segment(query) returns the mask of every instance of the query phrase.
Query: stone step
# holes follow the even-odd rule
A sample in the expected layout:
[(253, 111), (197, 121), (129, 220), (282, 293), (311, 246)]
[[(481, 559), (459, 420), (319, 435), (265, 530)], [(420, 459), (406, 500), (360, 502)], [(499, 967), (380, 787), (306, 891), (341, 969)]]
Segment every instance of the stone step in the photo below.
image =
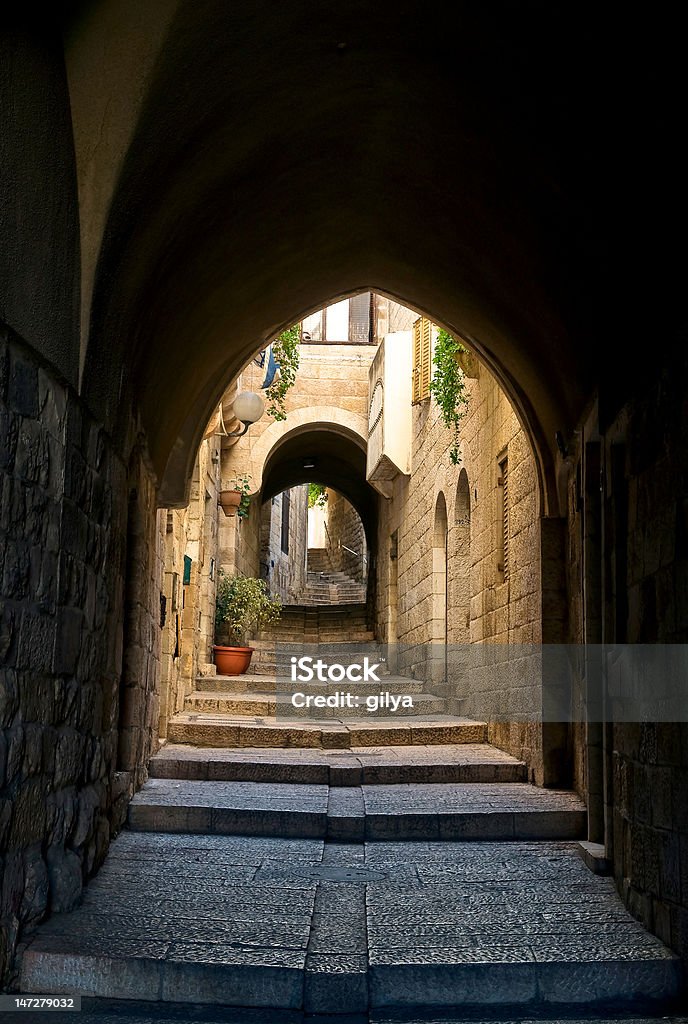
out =
[(351, 751), (311, 750), (266, 750), (262, 748), (214, 749), (167, 743), (150, 761), (149, 774), (153, 778), (223, 781), (239, 781), (326, 784), (333, 786), (358, 786), (372, 784), (523, 782), (528, 778), (526, 764), (487, 744), (478, 744), (357, 748)]
[[(278, 682), (276, 674), (253, 673), (236, 676), (225, 676), (221, 675), (197, 677), (197, 692), (203, 691), (215, 693), (237, 694), (251, 692), (274, 694), (278, 691), (284, 693), (296, 688), (296, 684), (288, 683), (283, 679)], [(407, 694), (411, 695), (424, 693), (424, 681), (389, 675), (380, 671), (380, 680), (384, 680), (383, 689), (397, 695)], [(298, 688), (309, 694), (325, 695), (337, 688), (331, 684), (319, 682), (299, 683)], [(365, 695), (380, 693), (380, 683), (355, 683), (356, 692)]]
[[(146, 1003), (152, 1011), (135, 1024), (151, 1024), (158, 1002), (188, 1006), (170, 1007), (163, 1020), (245, 1024), (304, 1024), (303, 1015), (357, 1013), (372, 1024), (465, 1024), (470, 1021), (559, 1023), (563, 1020), (623, 1023), (623, 1007), (634, 1024), (648, 1024), (642, 1013), (661, 1016), (681, 994), (681, 962), (627, 913), (610, 879), (593, 875), (567, 843), (481, 842), (335, 844), (304, 840), (124, 832), (113, 842), (109, 856), (75, 911), (50, 916), (27, 940), (19, 966), (19, 992), (93, 996)], [(128, 1024), (127, 1018), (109, 1016), (103, 1024)]]
[(204, 747), (254, 747), (344, 749), (376, 746), (383, 747), (407, 745), (465, 744), (485, 743), (487, 738), (487, 724), (456, 716), (436, 715), (420, 718), (372, 718), (363, 722), (329, 721), (325, 723), (303, 720), (266, 718), (182, 712), (172, 717), (168, 725), (168, 740), (172, 743), (184, 743)]
[[(351, 630), (342, 635), (329, 630), (320, 630), (312, 642), (324, 647), (329, 645), (332, 649), (331, 654), (338, 654), (355, 656), (359, 654), (358, 647), (363, 644), (371, 645), (375, 643), (375, 638), (371, 631), (363, 631)], [(259, 653), (270, 653), (274, 654), (276, 645), (285, 646), (302, 647), (305, 642), (303, 636), (298, 637), (293, 634), (288, 634), (280, 641), (272, 637), (262, 637), (250, 641), (250, 646), (254, 648), (254, 658)], [(328, 652), (324, 650), (320, 654), (325, 657)], [(368, 650), (365, 652), (372, 656), (372, 652)]]
[(370, 643), (375, 643), (374, 633), (371, 640), (370, 634), (374, 632), (364, 623), (347, 622), (338, 625), (329, 623), (317, 625), (305, 624), (297, 628), (286, 626), (263, 631), (256, 641), (250, 641), (251, 645), (273, 643), (278, 640), (282, 642), (287, 642), (291, 639), (294, 644), (303, 643), (304, 636), (308, 635), (313, 637), (317, 640), (324, 635), (333, 635), (332, 643), (363, 641)]
[[(315, 721), (345, 718), (374, 718), (382, 712), (386, 717), (390, 712), (389, 707), (381, 712), (366, 711), (366, 700), (371, 696), (378, 696), (381, 692), (379, 683), (369, 696), (359, 691), (357, 685), (353, 691), (351, 683), (341, 698), (332, 687), (327, 694), (312, 692), (302, 684), (298, 690), (305, 696), (296, 698), (302, 705), (309, 699), (323, 702), (329, 699), (356, 701), (355, 706), (321, 706), (315, 705), (300, 707), (293, 702), (289, 692), (285, 688), (273, 695), (250, 691), (239, 694), (231, 694), (208, 691), (197, 691), (188, 695), (185, 700), (185, 710), (190, 713), (217, 714), (235, 716), (246, 715), (260, 717), (294, 718)], [(442, 714), (446, 707), (444, 699), (432, 694), (407, 694), (413, 705), (404, 707), (402, 701), (394, 712), (396, 717)]]
[(585, 837), (587, 815), (580, 798), (570, 792), (539, 789), (525, 783), (477, 783), (393, 785), (370, 785), (345, 788), (310, 784), (204, 781), (151, 778), (135, 796), (129, 806), (128, 827), (137, 831), (268, 836), (291, 838), (325, 838), (351, 842), (382, 840), (406, 841), (471, 840), (573, 840)]

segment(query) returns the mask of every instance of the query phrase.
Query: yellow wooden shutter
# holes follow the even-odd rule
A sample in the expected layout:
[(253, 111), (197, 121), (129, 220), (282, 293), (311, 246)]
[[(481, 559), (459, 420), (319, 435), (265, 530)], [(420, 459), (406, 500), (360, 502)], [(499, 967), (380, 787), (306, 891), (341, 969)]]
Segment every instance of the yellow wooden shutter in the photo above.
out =
[(420, 318), (413, 323), (412, 350), (412, 401), (414, 404), (420, 401), (420, 375), (421, 353), (421, 320)]
[(413, 324), (413, 360), (412, 399), (413, 403), (417, 403), (430, 396), (430, 383), (432, 375), (432, 347), (433, 327), (432, 322), (422, 316)]
[(421, 399), (429, 397), (430, 393), (430, 382), (432, 374), (432, 330), (433, 326), (431, 322), (425, 318), (422, 318), (421, 364)]

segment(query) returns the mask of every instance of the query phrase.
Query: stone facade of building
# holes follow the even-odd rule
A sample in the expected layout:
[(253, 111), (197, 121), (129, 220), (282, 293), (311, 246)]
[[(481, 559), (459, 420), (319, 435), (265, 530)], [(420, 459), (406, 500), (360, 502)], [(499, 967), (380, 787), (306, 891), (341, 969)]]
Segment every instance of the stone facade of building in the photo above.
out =
[[(261, 512), (261, 533), (260, 574), (267, 582), (271, 594), (280, 598), (283, 604), (296, 604), (302, 596), (307, 577), (307, 542), (308, 486), (303, 484), (274, 496), (263, 504)], [(289, 508), (285, 510), (285, 499)]]
[(347, 499), (332, 488), (328, 488), (327, 515), (327, 549), (330, 567), (333, 571), (342, 572), (357, 581), (362, 583), (367, 581), (369, 561), (364, 527), (361, 519), (353, 506)]
[(218, 509), (220, 436), (212, 435), (200, 445), (194, 470), (188, 507), (182, 510), (171, 510), (166, 514), (164, 532), (164, 567), (163, 592), (165, 599), (165, 622), (162, 635), (162, 675), (160, 717), (160, 737), (166, 737), (168, 719), (182, 709), (186, 695), (193, 690), (197, 675), (205, 671), (212, 660), (212, 646), (214, 638), (215, 587), (218, 573), (219, 537), (222, 513)]

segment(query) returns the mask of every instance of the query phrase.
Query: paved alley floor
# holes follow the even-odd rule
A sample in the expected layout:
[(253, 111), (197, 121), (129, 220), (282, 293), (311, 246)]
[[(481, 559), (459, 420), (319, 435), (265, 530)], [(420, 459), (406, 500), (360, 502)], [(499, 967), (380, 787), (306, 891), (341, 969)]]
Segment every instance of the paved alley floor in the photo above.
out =
[[(572, 844), (561, 842), (389, 842), (334, 844), (315, 839), (296, 840), (234, 836), (124, 832), (113, 844), (105, 866), (85, 890), (81, 906), (70, 914), (54, 915), (29, 940), (22, 964), (20, 991), (79, 993), (113, 999), (278, 1007), (317, 1015), (337, 1009), (382, 1024), (393, 1018), (393, 1008), (403, 1003), (412, 1022), (426, 1005), (556, 1005), (570, 1009), (584, 1003), (624, 1000), (628, 1011), (641, 1010), (644, 1001), (677, 991), (678, 960), (626, 912), (609, 878), (595, 876), (585, 867)], [(233, 1009), (221, 1020), (244, 1021)]]

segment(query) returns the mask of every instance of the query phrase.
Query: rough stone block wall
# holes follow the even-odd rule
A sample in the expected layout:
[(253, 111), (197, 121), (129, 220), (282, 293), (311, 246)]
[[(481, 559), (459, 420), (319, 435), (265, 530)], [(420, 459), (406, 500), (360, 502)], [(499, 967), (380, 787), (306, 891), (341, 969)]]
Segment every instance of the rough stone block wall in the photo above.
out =
[[(207, 670), (212, 661), (212, 647), (214, 640), (215, 595), (219, 558), (219, 517), (223, 514), (218, 508), (219, 472), (219, 438), (215, 435), (201, 443), (195, 465), (188, 505), (185, 509), (169, 511), (165, 517), (164, 544), (164, 575), (162, 587), (166, 602), (165, 624), (162, 635), (159, 735), (166, 737), (169, 717), (182, 710), (186, 695), (194, 689), (197, 676)], [(184, 586), (184, 557), (191, 558), (190, 582)]]
[(218, 552), (219, 566), (230, 575), (239, 574), (260, 578), (261, 505), (259, 496), (253, 495), (250, 500), (248, 516), (242, 519), (237, 516), (227, 517), (223, 515), (218, 520)]
[(127, 505), (127, 471), (97, 423), (84, 410), (77, 395), (11, 333), (3, 330), (0, 337), (0, 866), (4, 878), (0, 902), (0, 972), (5, 980), (20, 928), (28, 928), (49, 910), (67, 909), (78, 900), (84, 878), (95, 871), (105, 856), (112, 828), (117, 824), (117, 801), (129, 783), (118, 774), (117, 751)]
[(328, 489), (327, 516), (328, 540), (328, 550), (332, 571), (342, 571), (359, 582), (364, 583), (367, 578), (367, 550), (365, 532), (361, 518), (349, 501), (332, 489)]
[[(646, 373), (643, 390), (607, 430), (605, 440), (607, 466), (612, 460), (611, 444), (624, 444), (623, 471), (627, 486), (628, 508), (625, 571), (627, 577), (626, 634), (616, 639), (634, 644), (688, 643), (688, 394), (686, 387), (688, 360), (684, 342), (661, 372)], [(688, 724), (672, 722), (616, 725), (613, 729), (613, 858), (616, 881), (631, 910), (688, 961)]]

